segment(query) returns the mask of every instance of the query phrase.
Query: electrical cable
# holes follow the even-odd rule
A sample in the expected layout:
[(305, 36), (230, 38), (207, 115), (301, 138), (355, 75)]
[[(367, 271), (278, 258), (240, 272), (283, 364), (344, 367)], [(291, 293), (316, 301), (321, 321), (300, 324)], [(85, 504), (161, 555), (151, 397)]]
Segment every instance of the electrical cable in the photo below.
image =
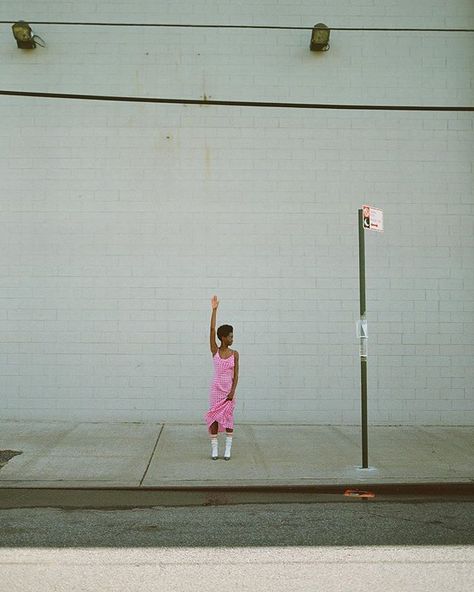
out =
[(474, 106), (441, 106), (419, 105), (375, 105), (341, 104), (299, 103), (268, 102), (258, 101), (242, 101), (172, 98), (142, 97), (76, 94), (35, 92), (29, 91), (0, 90), (0, 96), (21, 96), (26, 97), (85, 100), (152, 103), (179, 104), (251, 107), (279, 108), (314, 109), (357, 110), (379, 110), (402, 111), (427, 111), (450, 112), (474, 112)]
[[(100, 26), (123, 27), (154, 27), (187, 28), (236, 28), (240, 29), (295, 30), (306, 30), (311, 31), (314, 27), (250, 25), (225, 25), (197, 24), (163, 23), (119, 23), (97, 22), (72, 22), (50, 21), (28, 21), (30, 25), (38, 25), (83, 26)], [(474, 29), (436, 28), (404, 28), (370, 27), (328, 27), (333, 31), (358, 31), (411, 32), (464, 32), (473, 33)], [(0, 20), (0, 24), (12, 24), (11, 21)]]

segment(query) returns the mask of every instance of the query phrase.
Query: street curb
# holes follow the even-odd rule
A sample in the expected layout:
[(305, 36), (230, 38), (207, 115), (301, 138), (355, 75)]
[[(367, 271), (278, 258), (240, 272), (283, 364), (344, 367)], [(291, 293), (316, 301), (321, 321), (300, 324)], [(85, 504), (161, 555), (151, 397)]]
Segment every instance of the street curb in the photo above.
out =
[(119, 509), (148, 508), (158, 506), (195, 506), (253, 504), (302, 503), (321, 503), (434, 502), (461, 501), (474, 503), (474, 483), (425, 483), (367, 484), (362, 489), (360, 484), (285, 486), (245, 486), (226, 487), (218, 486), (196, 487), (118, 487), (46, 488), (24, 487), (0, 489), (0, 510), (12, 509), (50, 507), (66, 509)]

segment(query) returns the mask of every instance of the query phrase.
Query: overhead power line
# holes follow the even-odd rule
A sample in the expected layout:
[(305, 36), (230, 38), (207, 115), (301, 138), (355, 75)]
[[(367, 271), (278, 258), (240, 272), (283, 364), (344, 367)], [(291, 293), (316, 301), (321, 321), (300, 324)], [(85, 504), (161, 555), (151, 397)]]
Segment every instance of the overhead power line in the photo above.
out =
[[(313, 27), (254, 25), (192, 24), (172, 23), (121, 23), (99, 22), (72, 22), (50, 21), (27, 21), (31, 25), (50, 25), (73, 26), (96, 26), (119, 27), (152, 27), (197, 28), (248, 29), (303, 30), (311, 31)], [(328, 27), (334, 31), (361, 31), (426, 32), (464, 32), (473, 33), (474, 29), (444, 28), (398, 28), (376, 27)], [(0, 24), (12, 24), (12, 22), (1, 20)]]
[(243, 107), (283, 108), (304, 109), (357, 110), (415, 111), (448, 112), (474, 112), (474, 106), (440, 106), (418, 105), (371, 105), (347, 104), (301, 103), (267, 102), (259, 101), (240, 101), (197, 99), (120, 96), (75, 94), (34, 92), (26, 91), (0, 90), (0, 95), (11, 96), (79, 100), (152, 103), (203, 105)]

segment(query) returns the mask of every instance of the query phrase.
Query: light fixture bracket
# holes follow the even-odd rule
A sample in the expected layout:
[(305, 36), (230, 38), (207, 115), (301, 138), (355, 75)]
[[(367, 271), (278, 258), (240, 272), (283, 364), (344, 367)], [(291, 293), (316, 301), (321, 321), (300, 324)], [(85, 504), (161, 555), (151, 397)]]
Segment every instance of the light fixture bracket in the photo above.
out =
[(32, 34), (32, 30), (28, 23), (24, 21), (18, 21), (12, 25), (13, 34), (17, 42), (18, 48), (23, 49), (32, 49), (36, 48), (36, 43), (33, 35)]
[(323, 23), (318, 23), (313, 27), (310, 46), (311, 51), (327, 51), (330, 47), (329, 45), (330, 29)]

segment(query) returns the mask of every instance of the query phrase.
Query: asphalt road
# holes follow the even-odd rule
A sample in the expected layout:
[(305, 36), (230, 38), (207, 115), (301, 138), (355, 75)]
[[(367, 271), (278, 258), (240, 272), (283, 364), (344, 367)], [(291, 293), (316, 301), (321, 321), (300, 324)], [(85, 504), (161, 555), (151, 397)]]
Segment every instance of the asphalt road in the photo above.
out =
[(122, 510), (70, 510), (46, 508), (0, 510), (0, 591), (99, 591), (163, 590), (192, 591), (226, 586), (226, 590), (291, 590), (360, 591), (370, 589), (425, 591), (448, 590), (452, 592), (474, 590), (474, 501), (372, 503), (369, 499), (349, 503), (257, 504), (214, 506), (168, 507)]

